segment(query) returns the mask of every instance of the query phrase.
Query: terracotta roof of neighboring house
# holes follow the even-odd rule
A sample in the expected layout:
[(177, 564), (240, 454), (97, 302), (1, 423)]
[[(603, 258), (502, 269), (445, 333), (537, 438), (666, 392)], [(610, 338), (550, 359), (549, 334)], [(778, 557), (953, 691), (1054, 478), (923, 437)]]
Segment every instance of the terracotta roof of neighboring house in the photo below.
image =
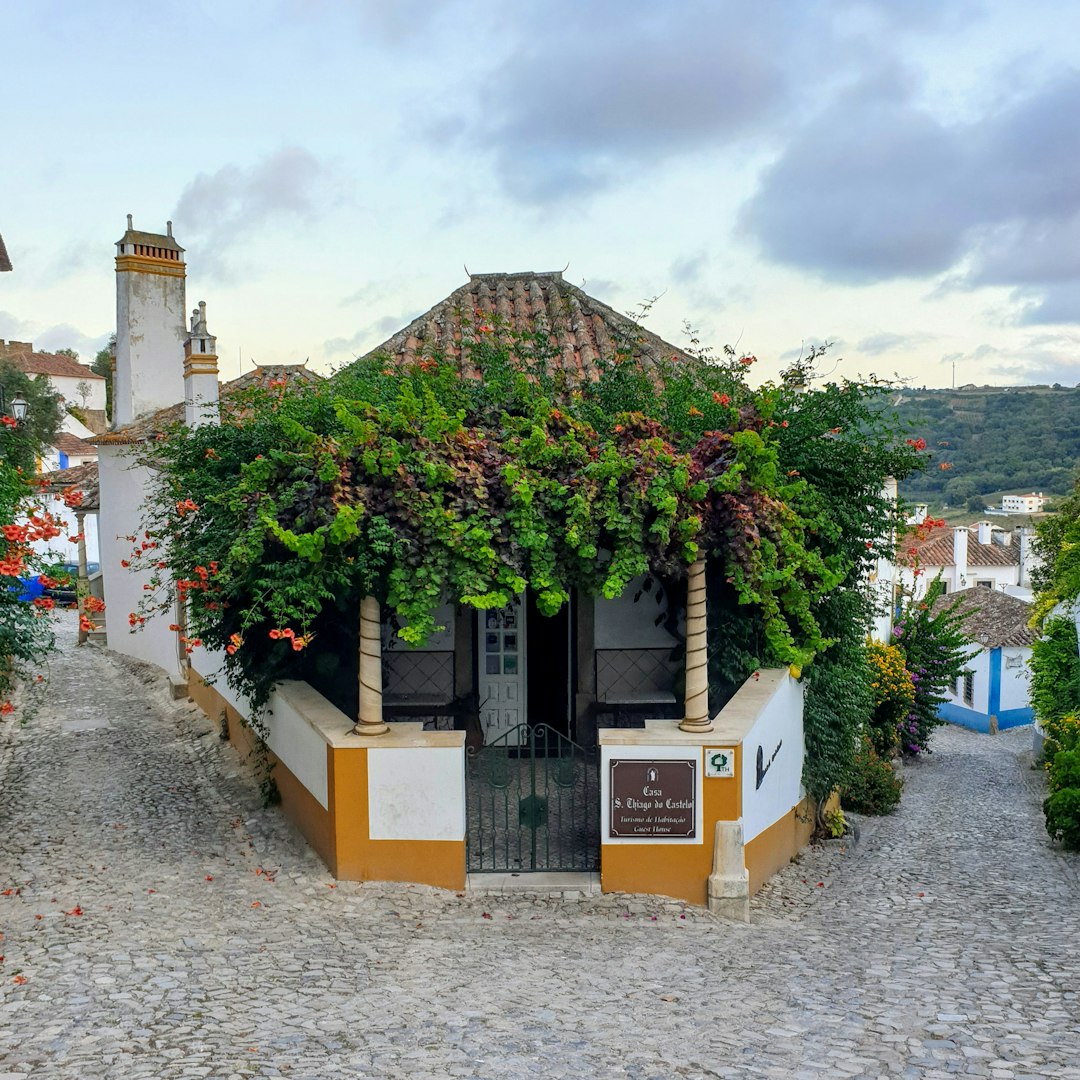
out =
[(668, 358), (691, 359), (688, 355), (563, 279), (561, 271), (543, 272), (472, 274), (469, 281), (364, 357), (385, 356), (394, 363), (408, 363), (438, 355), (459, 363), (468, 374), (477, 374), (468, 363), (469, 345), (483, 334), (484, 325), (526, 334), (539, 330), (546, 331), (556, 352), (554, 367), (595, 377), (597, 358), (610, 359), (619, 347), (630, 347), (649, 364)]
[[(96, 445), (122, 445), (142, 442), (183, 423), (185, 414), (185, 402), (180, 402), (90, 440)], [(293, 387), (322, 381), (322, 376), (306, 368), (305, 364), (292, 365), (275, 365), (257, 366), (254, 370), (220, 386), (220, 400), (227, 405), (229, 398), (242, 391), (258, 387), (268, 388), (272, 382), (284, 379), (287, 386)]]
[(1028, 602), (995, 589), (983, 587), (973, 587), (955, 593), (944, 595), (936, 601), (932, 610), (936, 613), (956, 604), (958, 613), (968, 614), (962, 626), (963, 634), (974, 643), (990, 649), (1006, 646), (1016, 647), (1031, 646), (1037, 635), (1028, 625), (1032, 609)]
[(0, 234), (0, 271), (12, 271), (13, 267), (7, 252), (2, 236)]
[(90, 511), (100, 510), (99, 497), (98, 466), (95, 461), (66, 469), (54, 471), (44, 475), (41, 479), (48, 484), (48, 490), (55, 494), (71, 488), (77, 488), (83, 492), (84, 497), (79, 509)]
[(25, 373), (31, 375), (41, 374), (60, 377), (78, 378), (88, 381), (105, 381), (103, 377), (95, 373), (87, 366), (65, 355), (29, 351), (5, 353), (3, 358)]
[[(901, 546), (905, 556), (910, 547), (917, 548), (919, 561), (924, 568), (939, 566), (955, 566), (953, 528), (949, 526), (935, 528), (923, 541), (904, 540)], [(967, 553), (968, 567), (1020, 565), (1019, 544), (1015, 542), (1007, 546), (1000, 544), (980, 544), (977, 539), (977, 531), (969, 529)]]
[(52, 442), (52, 446), (59, 451), (69, 456), (76, 456), (97, 455), (97, 450), (94, 445), (68, 432), (59, 432)]

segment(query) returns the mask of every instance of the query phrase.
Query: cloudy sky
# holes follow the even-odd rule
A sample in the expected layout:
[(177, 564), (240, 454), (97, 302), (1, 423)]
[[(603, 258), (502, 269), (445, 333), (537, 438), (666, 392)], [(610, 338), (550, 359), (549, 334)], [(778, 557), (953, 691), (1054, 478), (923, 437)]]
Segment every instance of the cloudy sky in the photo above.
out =
[(36, 0), (0, 4), (6, 93), (0, 227), (16, 270), (0, 276), (0, 336), (93, 353), (115, 325), (113, 249), (130, 211), (138, 228), (161, 232), (168, 218), (187, 253), (189, 306), (205, 298), (228, 378), (250, 363), (303, 360), (326, 370), (375, 345), (465, 281), (465, 272), (566, 269), (566, 278), (622, 311), (656, 297), (647, 325), (678, 345), (688, 322), (705, 343), (754, 351), (767, 378), (810, 345), (831, 340), (839, 375), (898, 373), (921, 386), (967, 383), (1080, 382), (1080, 3), (959, 0), (524, 0), (502, 5), (464, 0)]

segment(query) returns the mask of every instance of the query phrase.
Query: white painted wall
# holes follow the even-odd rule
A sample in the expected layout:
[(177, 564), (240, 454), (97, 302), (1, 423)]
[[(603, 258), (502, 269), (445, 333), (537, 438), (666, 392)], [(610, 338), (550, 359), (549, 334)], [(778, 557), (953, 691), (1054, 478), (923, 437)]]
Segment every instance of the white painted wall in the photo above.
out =
[(1001, 711), (1028, 707), (1030, 703), (1031, 670), (1029, 663), (1032, 653), (1032, 649), (1025, 647), (1002, 647), (1001, 693)]
[(974, 693), (973, 702), (969, 703), (964, 700), (964, 679), (961, 675), (955, 692), (949, 687), (949, 702), (958, 706), (987, 714), (989, 709), (989, 652), (979, 646), (973, 644), (968, 647), (965, 669), (974, 672)]
[[(85, 376), (76, 377), (49, 375), (48, 380), (53, 389), (62, 395), (67, 404), (75, 407), (99, 410), (105, 410), (106, 404), (105, 379), (96, 375), (88, 368)], [(80, 390), (80, 384), (84, 384), (88, 391), (85, 403)]]
[(183, 345), (187, 335), (187, 319), (184, 278), (167, 275), (122, 271), (117, 273), (117, 335), (113, 422), (115, 427), (123, 426), (134, 419), (184, 401), (183, 366)]
[[(344, 726), (351, 726), (351, 722), (306, 682), (289, 681), (278, 685), (272, 693), (266, 707), (259, 716), (259, 724), (265, 733), (267, 746), (298, 779), (324, 809), (328, 809), (328, 787), (327, 742), (312, 721), (335, 712)], [(251, 710), (247, 702), (229, 684), (224, 672), (224, 653), (198, 648), (190, 656), (191, 667), (198, 674), (243, 717), (250, 722)]]
[(939, 571), (950, 595), (964, 588), (974, 587), (979, 580), (990, 580), (994, 582), (994, 588), (1001, 592), (1001, 586), (1014, 586), (1019, 584), (1020, 567), (1016, 566), (981, 566), (970, 563), (964, 576), (966, 584), (961, 585), (954, 566), (939, 567), (935, 566), (926, 566), (923, 573), (916, 578), (909, 567), (896, 567), (896, 576), (904, 590), (918, 599), (925, 595), (928, 584), (935, 579)]
[(458, 747), (433, 747), (381, 748), (371, 744), (368, 749), (368, 791), (369, 837), (373, 840), (463, 840), (465, 835), (465, 782), (462, 749)]
[(121, 560), (130, 559), (132, 544), (125, 536), (142, 532), (141, 518), (143, 506), (152, 484), (152, 472), (143, 466), (133, 466), (128, 455), (131, 447), (102, 445), (99, 449), (99, 481), (100, 487), (99, 544), (106, 603), (105, 619), (109, 648), (163, 668), (172, 679), (182, 679), (182, 673), (176, 634), (167, 628), (176, 617), (163, 614), (152, 618), (139, 630), (132, 632), (128, 620), (129, 613), (137, 611), (146, 594), (142, 586), (150, 580), (151, 572), (122, 568)]
[(595, 599), (595, 648), (600, 649), (661, 648), (670, 647), (676, 640), (661, 627), (655, 625), (656, 618), (666, 610), (666, 600), (659, 605), (656, 601), (658, 586), (654, 583), (652, 591), (642, 594), (638, 603), (633, 601), (645, 578), (637, 578), (630, 582), (622, 595), (610, 601), (600, 596)]
[[(35, 541), (32, 545), (35, 551), (56, 562), (78, 562), (78, 543), (69, 538), (77, 535), (78, 527), (75, 510), (67, 507), (59, 496), (45, 494), (40, 498), (48, 511), (59, 521), (63, 522), (63, 531), (61, 535), (48, 541)], [(87, 562), (100, 562), (98, 516), (96, 512), (84, 514), (84, 531), (86, 539)]]
[[(803, 686), (788, 675), (780, 683), (742, 741), (742, 794), (744, 842), (748, 843), (791, 811), (806, 796), (802, 784), (802, 774), (805, 752), (803, 717)], [(767, 769), (759, 787), (757, 783), (757, 753), (759, 746)], [(722, 712), (717, 719), (722, 724)]]

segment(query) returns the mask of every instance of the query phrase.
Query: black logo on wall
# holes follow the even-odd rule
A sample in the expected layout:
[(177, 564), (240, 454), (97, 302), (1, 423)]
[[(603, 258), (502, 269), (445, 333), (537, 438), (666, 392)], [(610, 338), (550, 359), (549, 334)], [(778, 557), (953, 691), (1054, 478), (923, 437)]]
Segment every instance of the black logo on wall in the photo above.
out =
[(756, 781), (755, 790), (760, 789), (766, 775), (779, 753), (782, 746), (782, 739), (777, 745), (767, 763), (764, 757), (764, 751), (763, 746), (759, 745), (757, 749), (756, 758)]

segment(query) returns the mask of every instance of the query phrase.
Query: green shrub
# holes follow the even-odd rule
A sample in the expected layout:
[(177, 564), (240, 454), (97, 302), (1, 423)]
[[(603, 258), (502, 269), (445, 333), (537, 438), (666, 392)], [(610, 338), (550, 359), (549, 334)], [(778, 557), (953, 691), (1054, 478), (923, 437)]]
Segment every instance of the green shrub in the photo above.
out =
[(1049, 771), (1050, 792), (1055, 792), (1069, 788), (1080, 788), (1080, 749), (1062, 750), (1055, 755)]
[(877, 752), (869, 735), (863, 733), (859, 748), (856, 753), (850, 781), (841, 789), (841, 801), (847, 809), (857, 812), (874, 815), (891, 813), (900, 801), (903, 783), (896, 775), (890, 762), (882, 759)]
[(1052, 839), (1061, 841), (1062, 845), (1069, 850), (1080, 850), (1080, 788), (1068, 787), (1054, 793), (1044, 801), (1044, 809), (1047, 831)]

